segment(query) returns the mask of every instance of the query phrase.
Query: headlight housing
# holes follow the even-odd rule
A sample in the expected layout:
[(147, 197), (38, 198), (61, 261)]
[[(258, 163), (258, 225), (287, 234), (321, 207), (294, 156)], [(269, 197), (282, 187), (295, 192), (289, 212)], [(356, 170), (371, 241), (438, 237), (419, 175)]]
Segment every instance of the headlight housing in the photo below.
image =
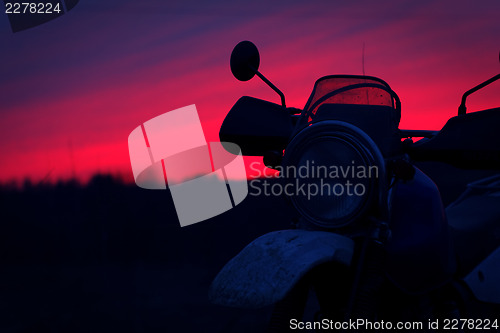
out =
[(348, 123), (331, 120), (327, 120), (311, 124), (296, 134), (287, 147), (285, 151), (280, 177), (285, 180), (285, 192), (298, 212), (309, 222), (317, 226), (325, 228), (336, 228), (346, 226), (362, 215), (375, 198), (379, 198), (380, 184), (385, 184), (385, 174), (384, 161), (379, 149), (370, 137), (360, 129)]

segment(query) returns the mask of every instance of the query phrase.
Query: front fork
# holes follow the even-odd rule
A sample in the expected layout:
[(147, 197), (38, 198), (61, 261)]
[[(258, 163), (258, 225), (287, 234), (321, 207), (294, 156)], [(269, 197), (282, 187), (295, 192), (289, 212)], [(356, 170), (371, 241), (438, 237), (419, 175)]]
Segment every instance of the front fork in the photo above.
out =
[(369, 234), (363, 237), (353, 274), (354, 275), (347, 307), (345, 313), (344, 320), (355, 319), (362, 319), (375, 320), (377, 316), (378, 303), (380, 299), (380, 292), (385, 279), (384, 273), (385, 261), (385, 244), (389, 238), (390, 234), (387, 223), (376, 220), (371, 220), (374, 226)]
[[(370, 321), (380, 321), (380, 311), (382, 304), (390, 302), (391, 296), (386, 294), (386, 280), (384, 271), (386, 256), (384, 245), (390, 238), (390, 231), (386, 223), (375, 221), (374, 233), (363, 238), (355, 263), (351, 288), (347, 307), (344, 313), (344, 321), (363, 319)], [(412, 312), (426, 325), (429, 320), (441, 319), (460, 319), (460, 310), (455, 289), (451, 283), (424, 295), (417, 296), (403, 295), (407, 302), (395, 302), (394, 307), (388, 308), (397, 311), (404, 303), (418, 313)], [(414, 303), (410, 305), (412, 301), (407, 300), (412, 299)], [(423, 331), (434, 331), (431, 329), (425, 330)]]

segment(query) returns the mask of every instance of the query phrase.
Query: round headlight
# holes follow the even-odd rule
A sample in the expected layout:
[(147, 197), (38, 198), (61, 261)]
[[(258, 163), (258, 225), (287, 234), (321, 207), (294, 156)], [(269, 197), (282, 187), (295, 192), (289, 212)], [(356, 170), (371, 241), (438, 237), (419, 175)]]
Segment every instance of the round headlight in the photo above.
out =
[(306, 220), (320, 227), (333, 228), (345, 226), (360, 216), (370, 204), (375, 193), (379, 177), (384, 177), (381, 173), (385, 173), (382, 156), (378, 148), (368, 135), (358, 128), (348, 123), (328, 120), (315, 123), (305, 128), (297, 134), (286, 148), (281, 171), (281, 177), (285, 179), (285, 192), (295, 207)]

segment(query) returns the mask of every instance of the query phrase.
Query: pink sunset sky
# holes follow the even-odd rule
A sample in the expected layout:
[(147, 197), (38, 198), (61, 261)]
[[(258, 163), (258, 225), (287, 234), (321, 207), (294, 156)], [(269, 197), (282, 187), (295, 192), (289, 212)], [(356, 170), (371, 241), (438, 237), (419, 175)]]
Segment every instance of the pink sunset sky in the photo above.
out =
[[(364, 66), (366, 74), (382, 78), (391, 85), (402, 101), (402, 129), (440, 129), (449, 117), (455, 115), (463, 92), (500, 72), (498, 57), (500, 46), (499, 1), (277, 1), (176, 1), (82, 0), (73, 10), (59, 18), (37, 27), (13, 34), (5, 14), (0, 15), (1, 60), (0, 65), (0, 182), (25, 179), (54, 181), (74, 177), (84, 181), (97, 172), (118, 174), (130, 180), (132, 175), (127, 145), (127, 137), (134, 128), (157, 115), (195, 103), (208, 141), (217, 141), (219, 128), (226, 114), (239, 97), (248, 95), (279, 103), (279, 97), (261, 81), (240, 82), (232, 77), (229, 67), (231, 49), (241, 40), (251, 40), (260, 48), (261, 72), (284, 92), (289, 106), (303, 108), (317, 78), (331, 74), (362, 74), (362, 52), (364, 44)], [(468, 110), (472, 111), (499, 106), (499, 81), (468, 99)]]

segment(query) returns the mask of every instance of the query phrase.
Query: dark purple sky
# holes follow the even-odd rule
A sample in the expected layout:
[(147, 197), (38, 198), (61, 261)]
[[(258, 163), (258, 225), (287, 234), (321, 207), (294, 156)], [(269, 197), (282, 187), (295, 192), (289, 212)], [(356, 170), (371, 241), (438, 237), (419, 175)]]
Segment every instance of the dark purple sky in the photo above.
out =
[[(195, 103), (203, 123), (207, 140), (217, 140), (219, 126), (230, 107), (243, 94), (279, 102), (278, 96), (257, 79), (244, 83), (235, 80), (228, 69), (231, 49), (241, 40), (252, 40), (261, 51), (261, 71), (285, 93), (289, 105), (302, 108), (317, 78), (330, 74), (361, 74), (363, 42), (365, 46), (365, 73), (385, 79), (399, 95), (403, 104), (402, 128), (423, 129), (439, 129), (456, 112), (462, 92), (499, 72), (498, 54), (500, 47), (500, 1), (278, 1), (176, 1), (82, 0), (73, 10), (59, 18), (38, 27), (14, 34), (10, 30), (6, 15), (0, 15), (0, 43), (1, 47), (0, 76), (0, 181), (25, 178), (54, 180), (75, 175), (83, 181), (97, 171), (119, 173), (131, 177), (127, 145), (128, 134), (141, 123), (167, 111)], [(468, 105), (470, 111), (498, 106), (499, 82), (471, 97)]]

